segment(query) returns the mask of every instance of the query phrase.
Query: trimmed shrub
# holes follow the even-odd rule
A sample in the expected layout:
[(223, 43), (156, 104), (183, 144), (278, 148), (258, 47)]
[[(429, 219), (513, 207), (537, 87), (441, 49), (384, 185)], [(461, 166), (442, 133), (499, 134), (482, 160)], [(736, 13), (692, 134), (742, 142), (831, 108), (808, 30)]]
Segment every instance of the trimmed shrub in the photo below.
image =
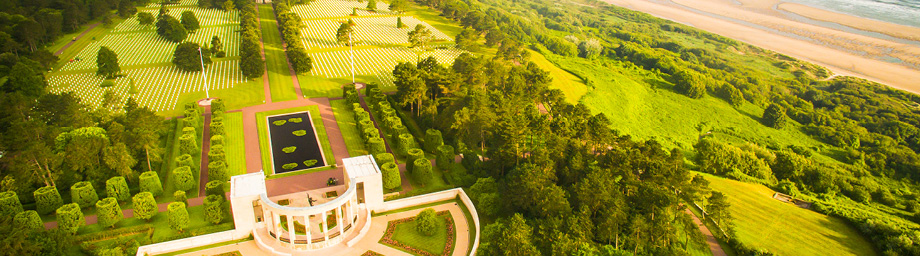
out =
[[(412, 163), (416, 160), (425, 158), (425, 155), (423, 150), (416, 148), (412, 148), (407, 151), (407, 163)], [(412, 164), (408, 164), (407, 167), (407, 171), (412, 172), (413, 168)]]
[(402, 156), (407, 156), (409, 150), (415, 148), (415, 145), (414, 136), (408, 133), (403, 133), (398, 136), (397, 154), (401, 155)]
[(219, 112), (224, 112), (226, 111), (226, 107), (222, 99), (215, 99), (211, 101), (211, 104), (210, 109), (212, 113)]
[(188, 202), (187, 195), (185, 191), (175, 191), (174, 194), (174, 202), (181, 202), (188, 206)]
[(192, 173), (190, 167), (185, 166), (175, 168), (172, 172), (173, 178), (172, 180), (176, 189), (182, 191), (187, 191), (193, 188), (195, 181)]
[(392, 162), (387, 162), (381, 166), (383, 187), (387, 189), (395, 189), (401, 185), (401, 179), (398, 167), (398, 165)]
[(209, 162), (221, 161), (226, 162), (226, 156), (223, 145), (212, 145), (208, 153), (208, 156)]
[(227, 135), (225, 134), (224, 123), (222, 122), (214, 122), (213, 119), (210, 125), (210, 134), (213, 135)]
[(118, 203), (117, 199), (110, 197), (98, 201), (95, 205), (97, 210), (97, 219), (99, 224), (106, 227), (114, 227), (115, 224), (120, 221), (124, 218), (122, 211)]
[(72, 202), (78, 204), (82, 208), (90, 207), (95, 204), (99, 200), (98, 195), (95, 190), (92, 184), (86, 181), (81, 181), (83, 182), (78, 182), (72, 185), (70, 193), (71, 193)]
[(56, 187), (52, 186), (47, 186), (38, 189), (32, 193), (35, 199), (37, 211), (40, 215), (44, 215), (52, 212), (62, 206), (63, 202), (61, 197)]
[(373, 127), (371, 127), (364, 130), (363, 131), (363, 136), (362, 136), (365, 142), (369, 142), (370, 139), (379, 137), (379, 130)]
[(222, 204), (224, 202), (224, 198), (222, 196), (214, 195), (209, 195), (204, 198), (205, 215), (206, 219), (213, 224), (219, 224), (223, 220), (225, 213)]
[(406, 127), (400, 122), (401, 123), (394, 124), (391, 129), (392, 129), (391, 133), (400, 135), (401, 134), (408, 134), (408, 131)]
[(383, 138), (379, 137), (370, 138), (367, 142), (367, 147), (369, 151), (370, 154), (375, 155), (379, 154), (386, 153), (386, 147)]
[(369, 128), (376, 128), (373, 123), (370, 119), (366, 119), (362, 120), (359, 120), (358, 123), (358, 127), (359, 131), (365, 131)]
[(156, 202), (152, 193), (148, 192), (140, 192), (132, 197), (133, 207), (133, 212), (135, 217), (143, 220), (148, 221), (157, 214), (158, 210), (157, 202)]
[(159, 177), (157, 173), (153, 171), (149, 171), (141, 174), (140, 177), (140, 191), (145, 192), (150, 192), (153, 196), (157, 196), (161, 195), (163, 188)]
[(423, 159), (418, 159), (413, 162), (413, 167), (410, 173), (416, 181), (424, 186), (428, 184), (431, 180), (433, 175), (432, 172), (432, 167), (430, 161), (427, 159), (421, 158)]
[(181, 232), (188, 228), (189, 222), (189, 216), (185, 204), (180, 202), (173, 202), (168, 205), (168, 222), (170, 227), (174, 230)]
[(380, 153), (378, 154), (374, 154), (375, 162), (377, 163), (378, 167), (382, 168), (383, 165), (387, 163), (392, 163), (396, 164), (394, 155), (390, 153)]
[(212, 180), (207, 183), (206, 184), (206, 195), (218, 195), (222, 197), (223, 198), (225, 193), (223, 187), (224, 181), (214, 180)]
[(387, 133), (394, 134), (400, 134), (398, 133), (399, 129), (399, 126), (403, 126), (402, 125), (401, 119), (397, 117), (388, 117), (385, 119), (385, 123), (387, 128), (385, 129)]
[(434, 235), (437, 228), (436, 212), (433, 209), (429, 208), (422, 211), (417, 215), (415, 219), (417, 230), (421, 235), (430, 236)]
[(0, 193), (0, 216), (7, 216), (12, 217), (23, 211), (23, 207), (17, 194), (13, 191), (8, 191)]
[(200, 149), (198, 145), (196, 136), (192, 134), (184, 134), (179, 137), (180, 147), (180, 154), (193, 154), (199, 151)]
[(176, 158), (176, 167), (184, 167), (182, 166), (189, 167), (191, 171), (192, 170), (193, 173), (197, 171), (198, 171), (199, 167), (194, 161), (193, 157), (189, 154), (183, 154)]
[(382, 94), (382, 90), (379, 88), (375, 87), (371, 87), (369, 83), (368, 86), (366, 88), (366, 94), (371, 96), (375, 96), (381, 94)]
[(229, 174), (227, 168), (227, 164), (222, 161), (216, 161), (208, 163), (208, 169), (209, 181), (229, 181)]
[(424, 147), (425, 150), (431, 152), (436, 152), (439, 146), (443, 145), (443, 140), (442, 135), (440, 131), (435, 129), (428, 129), (425, 134)]
[[(187, 116), (183, 118), (182, 119), (182, 126), (185, 127), (192, 127), (196, 129), (196, 132), (200, 124), (200, 121), (198, 116), (196, 115), (192, 115), (194, 116)], [(187, 112), (186, 115), (188, 114)]]
[(62, 206), (56, 210), (56, 214), (58, 226), (60, 230), (67, 232), (71, 234), (75, 234), (80, 227), (86, 225), (85, 219), (80, 207), (77, 203), (71, 203)]
[(33, 231), (37, 231), (44, 230), (44, 226), (43, 222), (37, 211), (32, 210), (28, 210), (19, 213), (15, 215), (13, 222), (16, 229)]
[(125, 178), (121, 176), (111, 178), (106, 181), (106, 196), (115, 198), (120, 202), (125, 202), (130, 200), (131, 196), (129, 188)]
[(182, 134), (190, 134), (194, 136), (197, 136), (197, 132), (196, 128), (192, 127), (183, 127), (182, 130)]
[(210, 144), (212, 147), (216, 145), (223, 145), (224, 139), (223, 135), (215, 135), (210, 137)]
[(454, 163), (455, 155), (454, 148), (449, 145), (442, 145), (437, 147), (436, 160), (437, 167), (442, 170), (449, 170)]

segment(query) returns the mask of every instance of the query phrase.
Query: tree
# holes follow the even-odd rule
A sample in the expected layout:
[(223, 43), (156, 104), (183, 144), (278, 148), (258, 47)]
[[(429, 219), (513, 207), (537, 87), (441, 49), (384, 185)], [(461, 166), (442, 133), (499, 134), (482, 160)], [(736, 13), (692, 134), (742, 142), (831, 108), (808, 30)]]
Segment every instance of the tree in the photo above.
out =
[(432, 236), (436, 233), (438, 226), (437, 218), (436, 213), (433, 208), (428, 208), (418, 213), (415, 219), (417, 231), (421, 234), (425, 236)]
[(676, 91), (687, 96), (691, 98), (701, 98), (705, 95), (706, 91), (706, 87), (705, 82), (703, 76), (696, 72), (695, 71), (681, 70), (674, 75), (675, 86), (674, 87)]
[(434, 129), (427, 129), (425, 134), (424, 149), (430, 152), (437, 152), (437, 148), (444, 144), (441, 131)]
[(62, 199), (56, 187), (52, 186), (45, 186), (34, 191), (33, 195), (35, 199), (36, 203), (36, 207), (39, 214), (44, 215), (52, 212), (59, 208), (63, 203)]
[(199, 52), (200, 47), (197, 43), (189, 42), (184, 42), (177, 45), (174, 54), (172, 62), (181, 70), (188, 72), (195, 72), (202, 71), (202, 60), (205, 65), (211, 64), (210, 50), (201, 48)]
[(312, 70), (312, 57), (308, 56), (306, 50), (302, 47), (298, 45), (293, 46), (289, 45), (288, 49), (287, 54), (292, 66), (297, 74), (301, 74), (309, 72)]
[(194, 12), (190, 11), (185, 11), (181, 13), (181, 23), (186, 30), (190, 32), (193, 32), (199, 29), (200, 27), (199, 21), (198, 21), (196, 16), (195, 16)]
[(717, 224), (725, 231), (730, 232), (733, 230), (733, 225), (732, 223), (733, 219), (731, 214), (729, 210), (730, 205), (726, 196), (720, 192), (713, 191), (708, 199), (707, 213), (706, 217), (711, 219)]
[(81, 208), (85, 208), (90, 206), (95, 205), (98, 200), (98, 196), (91, 182), (82, 181), (74, 184), (71, 188), (71, 192), (72, 202), (78, 204)]
[(223, 2), (222, 7), (224, 11), (231, 11), (234, 9), (236, 9), (236, 7), (233, 1), (231, 0), (226, 0), (228, 1)]
[(389, 10), (393, 12), (400, 13), (406, 10), (407, 6), (407, 3), (403, 0), (392, 0), (389, 5)]
[(449, 171), (453, 165), (455, 156), (454, 148), (449, 145), (442, 145), (437, 147), (436, 160), (437, 167), (442, 170)]
[(134, 5), (134, 2), (131, 0), (121, 0), (118, 4), (118, 15), (123, 18), (127, 18), (137, 13), (137, 9)]
[(140, 177), (140, 191), (147, 192), (151, 193), (154, 196), (159, 196), (162, 192), (163, 188), (159, 177), (157, 173), (153, 171), (149, 171), (141, 174)]
[(502, 255), (511, 256), (542, 255), (537, 249), (532, 240), (533, 228), (527, 224), (521, 214), (516, 213), (510, 217), (501, 219), (494, 223), (487, 225), (482, 232), (483, 238), (479, 249), (488, 253), (483, 255)]
[(583, 40), (578, 44), (579, 56), (585, 58), (590, 59), (594, 59), (599, 56), (603, 48), (603, 47), (597, 39), (591, 39)]
[(382, 179), (384, 189), (395, 189), (401, 185), (401, 180), (400, 173), (398, 167), (394, 162), (388, 162), (381, 165)]
[(214, 224), (219, 224), (223, 219), (225, 214), (224, 209), (222, 205), (224, 201), (224, 197), (217, 195), (209, 195), (204, 198), (205, 216), (208, 221)]
[(377, 6), (376, 1), (377, 0), (368, 0), (368, 3), (366, 8), (371, 11), (375, 11)]
[(168, 222), (170, 227), (174, 230), (181, 232), (188, 228), (189, 222), (189, 216), (185, 204), (180, 202), (172, 202), (167, 206), (168, 212)]
[(342, 43), (346, 45), (350, 45), (351, 43), (349, 39), (350, 39), (350, 35), (353, 31), (352, 25), (348, 22), (345, 22), (341, 24), (336, 33), (336, 37), (337, 43)]
[(159, 35), (170, 41), (177, 43), (182, 41), (186, 39), (188, 35), (188, 32), (181, 22), (173, 17), (169, 15), (162, 15), (157, 22), (157, 31)]
[[(215, 54), (222, 51), (222, 47), (223, 47), (222, 43), (219, 37), (215, 35), (216, 36), (213, 36), (211, 41), (210, 44), (211, 45), (210, 52)], [(212, 111), (214, 111), (213, 109), (213, 105), (212, 107)], [(219, 57), (221, 56), (216, 56)]]
[(745, 100), (743, 94), (737, 88), (730, 84), (727, 83), (722, 85), (722, 97), (732, 105), (732, 106), (739, 107), (742, 105)]
[(129, 151), (125, 143), (118, 142), (102, 149), (103, 161), (107, 167), (116, 171), (117, 174), (124, 176), (132, 177), (136, 175), (136, 172), (132, 169), (137, 163), (137, 161)]
[(198, 0), (197, 3), (198, 7), (204, 9), (208, 9), (213, 7), (213, 0)]
[(6, 191), (4, 192), (0, 192), (0, 218), (7, 217), (12, 217), (23, 211), (22, 205), (18, 196), (15, 191)]
[(194, 188), (195, 182), (193, 175), (190, 168), (186, 166), (178, 167), (173, 170), (173, 179), (174, 185), (177, 190), (183, 191), (187, 191)]
[(114, 225), (124, 218), (122, 211), (118, 202), (115, 198), (109, 197), (101, 200), (96, 203), (97, 215), (97, 219), (99, 224), (106, 227), (114, 227)]
[(431, 31), (428, 28), (421, 24), (417, 24), (413, 31), (408, 32), (408, 39), (411, 48), (421, 47), (424, 48), (433, 38)]
[(140, 25), (147, 26), (152, 25), (155, 20), (152, 14), (146, 12), (142, 12), (137, 14), (137, 19)]
[(117, 54), (105, 46), (101, 46), (97, 54), (97, 60), (96, 58), (97, 67), (97, 74), (105, 77), (110, 78), (116, 75), (120, 71), (120, 67), (118, 61)]
[(44, 230), (44, 224), (41, 218), (37, 212), (33, 210), (27, 210), (19, 213), (15, 215), (13, 223), (15, 228), (20, 230), (31, 231), (39, 231)]
[(11, 93), (16, 92), (28, 97), (36, 98), (45, 93), (45, 88), (47, 84), (44, 79), (42, 74), (38, 72), (29, 65), (27, 65), (23, 60), (14, 64), (10, 71), (7, 82), (1, 85), (0, 90)]
[(404, 24), (401, 18), (402, 17), (397, 17), (397, 22), (396, 27), (399, 28), (403, 28), (408, 26)]
[(479, 32), (472, 29), (467, 28), (462, 31), (456, 36), (455, 41), (458, 47), (465, 50), (472, 51), (478, 50), (478, 46), (477, 42), (479, 39)]
[(784, 127), (787, 123), (787, 117), (785, 109), (781, 106), (775, 103), (771, 103), (764, 112), (761, 120), (763, 124), (769, 127), (780, 129)]
[(149, 222), (150, 219), (157, 214), (158, 210), (157, 203), (153, 195), (149, 192), (140, 192), (132, 198), (134, 216), (145, 221)]
[(81, 210), (79, 205), (75, 203), (64, 205), (57, 209), (56, 212), (58, 227), (60, 229), (71, 234), (75, 234), (79, 228), (86, 224), (84, 216)]
[(431, 164), (429, 160), (424, 158), (416, 160), (412, 162), (413, 166), (411, 173), (413, 177), (416, 181), (424, 186), (430, 183), (433, 177), (432, 169)]

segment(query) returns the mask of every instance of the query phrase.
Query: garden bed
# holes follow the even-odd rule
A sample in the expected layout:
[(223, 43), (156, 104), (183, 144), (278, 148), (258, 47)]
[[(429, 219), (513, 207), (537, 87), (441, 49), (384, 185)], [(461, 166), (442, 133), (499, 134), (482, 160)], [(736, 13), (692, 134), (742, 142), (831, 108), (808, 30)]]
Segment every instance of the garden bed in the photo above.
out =
[(267, 118), (272, 159), (272, 166), (275, 173), (281, 173), (290, 172), (326, 166), (326, 161), (322, 150), (310, 116), (310, 112), (300, 112), (289, 114), (271, 116)]
[(455, 247), (456, 233), (454, 221), (449, 211), (441, 211), (436, 213), (438, 222), (443, 228), (437, 231), (434, 236), (427, 237), (417, 233), (416, 226), (415, 217), (404, 218), (388, 222), (386, 232), (379, 242), (386, 245), (414, 255), (429, 256), (442, 256), (451, 255)]

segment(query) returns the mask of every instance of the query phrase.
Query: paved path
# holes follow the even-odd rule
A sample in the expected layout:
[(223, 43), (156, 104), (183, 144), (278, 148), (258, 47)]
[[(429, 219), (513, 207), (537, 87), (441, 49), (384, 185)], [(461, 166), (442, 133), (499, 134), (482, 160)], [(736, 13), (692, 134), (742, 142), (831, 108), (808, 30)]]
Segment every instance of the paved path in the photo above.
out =
[[(192, 207), (202, 205), (204, 197), (197, 197), (188, 199), (188, 207)], [(97, 223), (97, 219), (96, 215), (85, 216), (86, 225), (91, 225)], [(51, 221), (49, 222), (45, 222), (44, 225), (46, 229), (50, 229), (57, 228), (57, 221)], [(166, 202), (158, 204), (158, 212), (163, 212), (167, 211), (167, 207), (170, 202)], [(133, 209), (126, 209), (122, 211), (125, 219), (133, 217)], [(170, 195), (161, 195), (161, 197), (166, 196), (172, 196)], [(125, 206), (128, 204), (125, 203), (121, 206)]]
[(209, 160), (208, 155), (210, 148), (210, 126), (211, 116), (210, 105), (204, 105), (204, 112), (203, 117), (204, 117), (202, 138), (201, 139), (202, 141), (200, 163), (199, 187), (199, 191), (198, 196), (205, 195), (206, 183), (209, 181), (208, 176), (208, 168)]
[[(262, 27), (261, 25), (261, 21), (257, 22), (260, 30), (260, 37), (259, 35), (260, 43), (261, 57), (263, 61), (263, 64), (265, 68), (262, 76), (265, 100), (263, 101), (266, 103), (272, 103), (270, 84), (268, 78), (268, 70), (267, 66), (268, 64), (265, 57), (265, 52), (264, 43), (261, 34)], [(258, 8), (257, 11), (258, 13)]]
[(76, 38), (69, 42), (59, 50), (54, 53), (55, 57), (61, 54), (68, 48), (78, 40), (82, 38), (83, 36), (96, 27), (101, 24), (101, 22), (97, 22), (97, 23), (91, 25), (79, 35)]
[[(401, 186), (402, 190), (399, 192), (402, 194), (406, 193), (412, 190), (413, 188), (409, 180), (409, 176), (405, 167), (406, 163), (398, 165), (400, 171), (401, 181)], [(390, 143), (386, 143), (386, 138), (381, 127), (378, 122), (373, 115), (370, 115), (371, 121), (373, 121), (374, 125), (378, 130), (379, 136), (385, 140), (385, 146), (387, 152), (393, 154), (395, 158), (395, 154), (390, 146)], [(369, 113), (372, 113), (368, 106), (363, 95), (359, 89), (359, 101), (362, 107)]]
[(698, 226), (700, 230), (706, 238), (706, 242), (708, 245), (711, 251), (714, 256), (728, 256), (719, 244), (711, 232), (693, 212), (688, 209), (685, 209), (685, 213), (689, 214), (692, 218), (693, 222)]

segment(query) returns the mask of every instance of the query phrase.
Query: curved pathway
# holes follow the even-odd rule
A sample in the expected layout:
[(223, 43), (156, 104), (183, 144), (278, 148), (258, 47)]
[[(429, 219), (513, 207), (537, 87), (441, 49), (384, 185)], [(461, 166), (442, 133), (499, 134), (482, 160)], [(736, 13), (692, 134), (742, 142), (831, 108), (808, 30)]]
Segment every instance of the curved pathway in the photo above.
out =
[(706, 242), (714, 256), (727, 256), (727, 255), (712, 233), (693, 212), (688, 209), (685, 209), (685, 213), (690, 215), (693, 221), (699, 228), (701, 232), (706, 238)]

